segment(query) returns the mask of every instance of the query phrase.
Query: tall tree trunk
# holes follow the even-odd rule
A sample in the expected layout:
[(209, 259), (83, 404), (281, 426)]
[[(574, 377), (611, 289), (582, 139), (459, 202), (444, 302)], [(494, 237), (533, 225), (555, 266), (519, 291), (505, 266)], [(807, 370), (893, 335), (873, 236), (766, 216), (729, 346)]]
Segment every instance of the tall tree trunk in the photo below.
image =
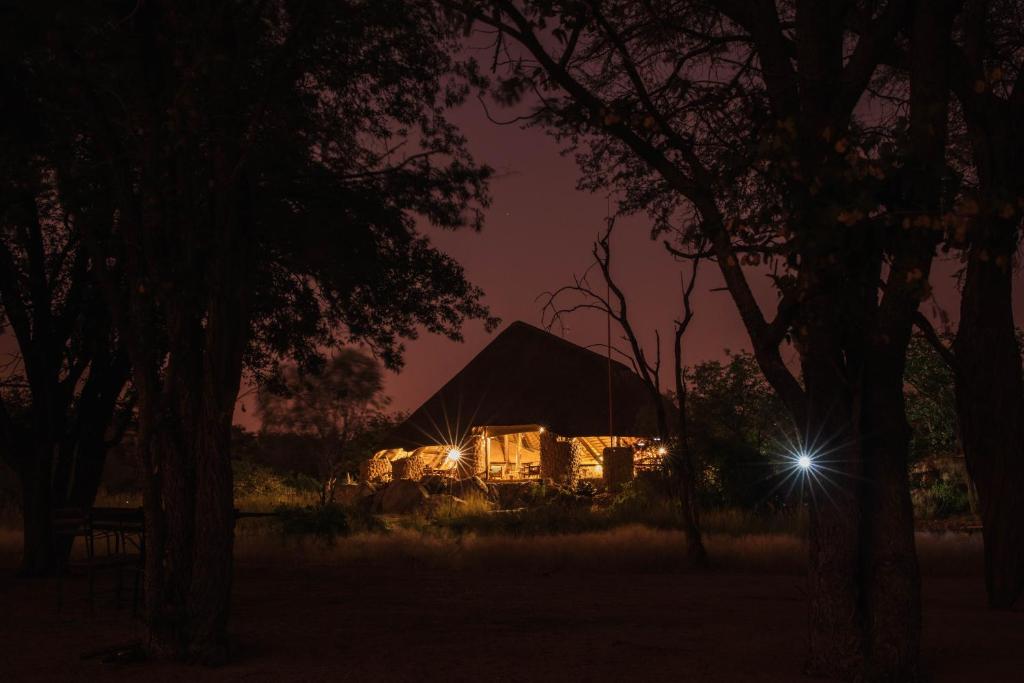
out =
[(22, 499), (21, 503), (23, 538), (22, 562), (19, 574), (25, 577), (39, 577), (52, 575), (57, 566), (52, 522), (53, 504), (50, 471), (52, 464), (52, 451), (44, 445), (35, 447), (33, 456), (29, 459), (21, 473)]
[[(677, 403), (676, 424), (676, 444), (673, 458), (682, 513), (683, 528), (687, 543), (687, 554), (697, 567), (704, 567), (709, 562), (700, 527), (699, 504), (697, 497), (697, 469), (689, 439), (687, 389), (682, 361), (682, 336), (690, 320), (686, 319), (684, 323), (677, 323), (681, 328), (677, 328), (674, 353), (675, 386)], [(687, 314), (692, 317), (689, 304), (689, 291), (683, 289)]]
[(56, 537), (52, 523), (55, 510), (72, 507), (85, 510), (92, 507), (101, 482), (107, 447), (106, 442), (87, 437), (71, 438), (62, 444), (49, 439), (40, 440), (32, 449), (33, 455), (18, 471), (22, 492), (22, 563), (19, 574), (24, 577), (42, 577), (54, 575), (67, 560), (74, 544), (71, 536)]
[(847, 678), (855, 676), (861, 669), (865, 655), (860, 530), (861, 516), (860, 499), (861, 463), (857, 433), (852, 424), (853, 404), (834, 330), (827, 322), (830, 313), (808, 311), (810, 321), (806, 328), (802, 357), (807, 398), (807, 422), (798, 426), (804, 430), (803, 441), (812, 458), (828, 461), (829, 477), (808, 475), (806, 485), (810, 513), (808, 574), (809, 594), (809, 653), (806, 668), (809, 673)]
[[(910, 430), (906, 421), (903, 394), (903, 360), (906, 344), (897, 343), (894, 349), (876, 349), (866, 371), (862, 409), (862, 449), (865, 479), (863, 507), (863, 569), (868, 654), (867, 669), (868, 680), (911, 681), (918, 679), (921, 614), (920, 581), (914, 538), (913, 511), (910, 496), (908, 465)], [(909, 336), (910, 323), (905, 325)]]
[(1000, 608), (1012, 608), (1024, 590), (1024, 497), (1020, 494), (1024, 483), (1024, 389), (1020, 351), (1016, 337), (1012, 311), (1012, 265), (1017, 243), (1017, 225), (990, 217), (977, 228), (970, 252), (962, 298), (959, 330), (955, 342), (956, 370), (956, 398), (962, 441), (968, 469), (978, 492), (985, 547), (985, 578), (990, 606)]
[(239, 389), (250, 319), (252, 251), (245, 174), (237, 172), (238, 151), (227, 155), (220, 147), (214, 157), (214, 222), (206, 236), (206, 267), (202, 272), (205, 287), (180, 298), (173, 293), (176, 283), (169, 277), (167, 312), (171, 351), (160, 381), (161, 367), (150, 365), (148, 380), (140, 380), (140, 413), (145, 413), (144, 458), (147, 467), (146, 526), (153, 540), (147, 551), (147, 618), (152, 648), (159, 656), (220, 665), (228, 658), (228, 623), (233, 571), (234, 507), (230, 446), (232, 417)]
[[(227, 301), (211, 306), (204, 331), (196, 325), (182, 325), (179, 329), (193, 329), (192, 335), (180, 335), (187, 341), (174, 347), (162, 390), (155, 396), (140, 396), (141, 431), (140, 440), (147, 472), (145, 498), (147, 537), (147, 578), (146, 615), (151, 647), (158, 656), (216, 665), (228, 657), (227, 627), (231, 592), (234, 523), (233, 490), (230, 452), (231, 418), (240, 380), (244, 334), (238, 333), (245, 314), (226, 313)], [(244, 308), (245, 297), (232, 299)], [(230, 301), (233, 289), (222, 293)], [(180, 319), (191, 319), (187, 312)]]
[(865, 602), (868, 654), (866, 674), (870, 680), (913, 681), (920, 677), (921, 589), (914, 535), (914, 523), (908, 475), (910, 432), (904, 402), (905, 361), (914, 319), (921, 300), (931, 293), (927, 286), (939, 233), (927, 226), (942, 225), (949, 102), (948, 52), (956, 2), (932, 0), (916, 3), (908, 25), (909, 41), (910, 114), (906, 163), (898, 179), (901, 196), (896, 206), (907, 222), (888, 238), (892, 259), (884, 293), (879, 302), (875, 284), (881, 274), (875, 269), (865, 281), (872, 335), (864, 340), (866, 355), (862, 377), (860, 426), (865, 479), (863, 516)]

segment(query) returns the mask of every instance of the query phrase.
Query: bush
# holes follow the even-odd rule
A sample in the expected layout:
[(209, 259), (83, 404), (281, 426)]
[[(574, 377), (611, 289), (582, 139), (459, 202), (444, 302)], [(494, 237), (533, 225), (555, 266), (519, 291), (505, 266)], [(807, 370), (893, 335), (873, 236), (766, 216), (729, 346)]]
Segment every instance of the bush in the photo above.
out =
[(941, 518), (968, 513), (970, 508), (966, 484), (958, 480), (940, 480), (925, 488), (919, 489), (912, 494), (918, 516), (925, 518)]
[(306, 475), (295, 473), (282, 475), (267, 467), (245, 461), (233, 460), (232, 465), (234, 480), (234, 496), (237, 506), (251, 508), (263, 508), (287, 502), (295, 503), (299, 500), (307, 500), (318, 494), (320, 487), (316, 480)]
[(312, 536), (331, 545), (337, 538), (358, 532), (383, 531), (388, 528), (371, 514), (333, 504), (298, 507), (283, 505), (274, 509), (275, 518), (274, 523), (282, 536), (291, 537)]
[(597, 494), (597, 489), (594, 483), (589, 480), (579, 480), (574, 488), (574, 492), (576, 496), (584, 498), (592, 498)]

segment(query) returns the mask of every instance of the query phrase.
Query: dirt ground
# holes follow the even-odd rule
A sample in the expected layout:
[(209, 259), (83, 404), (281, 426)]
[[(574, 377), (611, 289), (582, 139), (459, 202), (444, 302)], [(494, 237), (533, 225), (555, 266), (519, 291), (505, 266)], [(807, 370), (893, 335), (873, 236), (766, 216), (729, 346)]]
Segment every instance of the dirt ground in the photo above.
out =
[[(774, 574), (722, 568), (698, 574), (655, 563), (656, 571), (644, 572), (631, 563), (613, 570), (586, 562), (544, 566), (448, 566), (407, 554), (372, 563), (303, 556), (293, 562), (283, 561), (287, 555), (242, 554), (237, 564), (232, 632), (237, 646), (233, 664), (217, 669), (151, 663), (114, 665), (79, 658), (82, 653), (138, 637), (138, 625), (127, 614), (101, 602), (92, 617), (81, 600), (58, 614), (54, 583), (15, 581), (9, 562), (0, 575), (0, 681), (560, 681), (799, 681), (805, 644), (803, 580), (798, 573)], [(924, 660), (932, 681), (1010, 682), (1024, 680), (1024, 614), (987, 611), (981, 579), (971, 576), (925, 577)], [(69, 583), (68, 594), (81, 596), (86, 586), (80, 579)]]

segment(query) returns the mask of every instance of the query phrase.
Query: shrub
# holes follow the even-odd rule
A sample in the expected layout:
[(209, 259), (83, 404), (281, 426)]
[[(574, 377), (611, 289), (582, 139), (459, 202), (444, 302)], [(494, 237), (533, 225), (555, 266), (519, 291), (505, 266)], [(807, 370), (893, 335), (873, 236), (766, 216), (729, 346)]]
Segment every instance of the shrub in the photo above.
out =
[(586, 498), (592, 498), (597, 494), (597, 489), (594, 483), (589, 480), (579, 480), (574, 489), (575, 496)]
[(245, 461), (234, 460), (232, 464), (234, 479), (234, 497), (236, 507), (247, 510), (269, 510), (284, 503), (293, 505), (312, 502), (317, 499), (320, 488), (319, 483), (311, 477), (297, 473), (279, 473), (268, 467)]
[(966, 485), (958, 480), (940, 480), (927, 487), (914, 492), (914, 499), (916, 511), (919, 516), (927, 518), (940, 518), (967, 513), (970, 508)]
[(318, 540), (331, 544), (338, 538), (359, 532), (386, 531), (387, 527), (371, 514), (333, 504), (326, 505), (294, 506), (281, 505), (274, 509), (274, 523), (282, 536), (289, 537), (312, 536)]

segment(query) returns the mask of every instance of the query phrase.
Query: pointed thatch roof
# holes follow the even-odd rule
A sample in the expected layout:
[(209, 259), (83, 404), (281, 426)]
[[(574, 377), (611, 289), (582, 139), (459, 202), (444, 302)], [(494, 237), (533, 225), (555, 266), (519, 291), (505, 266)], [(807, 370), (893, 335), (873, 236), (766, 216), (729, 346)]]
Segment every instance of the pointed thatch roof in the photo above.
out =
[[(562, 436), (606, 435), (609, 429), (608, 410), (608, 358), (518, 320), (507, 327), (454, 377), (392, 432), (385, 446), (408, 448), (443, 443), (462, 443), (472, 427), (487, 426), (541, 425)], [(612, 360), (613, 426), (617, 436), (643, 435), (653, 431), (653, 406), (645, 386), (637, 374), (621, 363)]]

